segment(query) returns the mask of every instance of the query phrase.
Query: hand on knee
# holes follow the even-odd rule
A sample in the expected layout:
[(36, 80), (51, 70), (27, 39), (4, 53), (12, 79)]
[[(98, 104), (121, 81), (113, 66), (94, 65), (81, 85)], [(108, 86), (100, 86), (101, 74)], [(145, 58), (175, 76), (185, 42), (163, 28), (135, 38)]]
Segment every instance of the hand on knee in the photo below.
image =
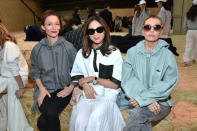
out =
[(149, 110), (155, 114), (156, 115), (160, 113), (161, 111), (160, 105), (156, 102), (153, 103), (148, 106)]

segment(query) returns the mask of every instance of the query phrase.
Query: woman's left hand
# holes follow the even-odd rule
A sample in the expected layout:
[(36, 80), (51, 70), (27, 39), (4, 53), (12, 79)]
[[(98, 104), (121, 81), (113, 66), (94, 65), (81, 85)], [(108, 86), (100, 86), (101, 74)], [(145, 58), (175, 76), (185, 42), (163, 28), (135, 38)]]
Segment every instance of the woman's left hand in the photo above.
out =
[(24, 92), (24, 88), (19, 88), (21, 89), (16, 90), (15, 94), (18, 99), (21, 98), (22, 98), (22, 96)]
[(156, 102), (151, 103), (153, 104), (148, 105), (149, 110), (155, 114), (156, 115), (160, 113), (161, 112), (161, 108), (159, 104)]
[(93, 82), (92, 81), (96, 78), (92, 76), (89, 77), (81, 78), (79, 81), (79, 85), (81, 86), (85, 83)]
[(132, 97), (129, 101), (130, 104), (135, 107), (138, 107), (139, 106), (138, 102), (134, 99)]
[(74, 87), (75, 86), (71, 85), (68, 87), (63, 87), (65, 88), (61, 91), (57, 93), (57, 95), (58, 97), (62, 97), (63, 98), (67, 96), (71, 93), (74, 88)]

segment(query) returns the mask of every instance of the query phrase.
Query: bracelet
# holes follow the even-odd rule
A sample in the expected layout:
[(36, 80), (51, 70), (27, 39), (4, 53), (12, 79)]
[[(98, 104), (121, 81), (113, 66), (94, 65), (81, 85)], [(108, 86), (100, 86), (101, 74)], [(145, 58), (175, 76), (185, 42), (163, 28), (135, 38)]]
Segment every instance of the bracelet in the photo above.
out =
[(95, 77), (95, 79), (93, 81), (93, 85), (99, 84), (96, 82), (98, 82), (97, 79), (99, 78)]

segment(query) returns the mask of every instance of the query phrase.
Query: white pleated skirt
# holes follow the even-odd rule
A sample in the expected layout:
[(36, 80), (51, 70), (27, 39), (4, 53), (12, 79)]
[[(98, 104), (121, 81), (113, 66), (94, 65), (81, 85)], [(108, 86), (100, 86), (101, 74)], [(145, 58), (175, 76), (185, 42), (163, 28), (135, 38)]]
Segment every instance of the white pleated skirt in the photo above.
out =
[(96, 99), (87, 99), (85, 96), (84, 92), (83, 92), (78, 96), (78, 100), (76, 105), (73, 106), (72, 114), (70, 120), (69, 131), (122, 131), (125, 124), (120, 111), (116, 103), (116, 99), (119, 92), (119, 89), (115, 89), (105, 88), (101, 86), (97, 85), (90, 85), (96, 90), (97, 94)]
[[(15, 93), (19, 88), (17, 84), (15, 79), (13, 78), (4, 77), (0, 77), (0, 93), (7, 88), (7, 94), (3, 95), (0, 99), (0, 131), (33, 131), (33, 128), (29, 125), (25, 115), (21, 104), (19, 100), (19, 99), (16, 98)], [(27, 76), (26, 78), (22, 78), (22, 79), (25, 84), (27, 80)]]

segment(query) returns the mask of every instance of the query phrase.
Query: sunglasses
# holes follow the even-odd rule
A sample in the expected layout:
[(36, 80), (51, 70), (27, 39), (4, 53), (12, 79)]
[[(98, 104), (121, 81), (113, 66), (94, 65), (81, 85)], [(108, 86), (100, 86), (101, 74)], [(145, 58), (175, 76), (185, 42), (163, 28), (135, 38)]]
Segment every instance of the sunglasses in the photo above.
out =
[(143, 28), (144, 31), (150, 31), (152, 27), (154, 30), (154, 31), (158, 32), (161, 31), (162, 27), (162, 26), (157, 24), (152, 26), (148, 24), (149, 25), (144, 25)]
[(95, 32), (96, 31), (98, 33), (102, 33), (104, 31), (104, 27), (102, 26), (100, 27), (95, 28), (97, 29), (93, 29), (91, 28), (87, 30), (87, 34), (89, 35), (93, 35)]

